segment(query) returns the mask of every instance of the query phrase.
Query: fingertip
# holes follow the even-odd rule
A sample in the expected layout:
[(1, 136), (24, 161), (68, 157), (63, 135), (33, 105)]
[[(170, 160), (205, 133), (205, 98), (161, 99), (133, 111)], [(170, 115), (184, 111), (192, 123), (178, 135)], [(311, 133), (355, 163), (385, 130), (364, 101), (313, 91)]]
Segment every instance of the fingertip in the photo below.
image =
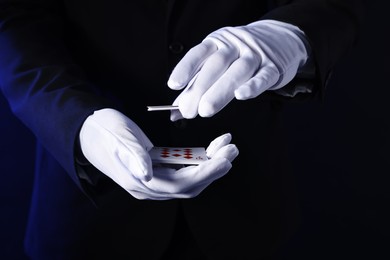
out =
[(234, 91), (235, 98), (238, 100), (246, 100), (250, 98), (251, 98), (250, 92), (246, 91), (248, 87), (244, 86), (243, 86), (238, 89)]
[(135, 170), (131, 170), (130, 173), (137, 179), (141, 181), (149, 182), (152, 179), (152, 175), (142, 170), (139, 171)]
[(239, 155), (239, 151), (236, 145), (234, 144), (228, 144), (224, 146), (217, 151), (212, 158), (225, 158), (231, 162), (233, 162), (235, 158)]
[(170, 120), (173, 122), (177, 121), (179, 119), (177, 115), (173, 113), (170, 115)]
[(153, 175), (153, 171), (152, 167), (147, 167), (143, 169), (139, 172), (137, 174), (138, 179), (140, 179), (142, 181), (148, 182), (152, 179)]
[(217, 113), (215, 112), (218, 112), (215, 106), (215, 105), (205, 101), (201, 101), (199, 104), (198, 112), (201, 117), (211, 117)]
[(178, 82), (178, 81), (171, 78), (170, 77), (167, 83), (168, 87), (174, 90), (179, 90), (183, 88), (185, 84)]
[(230, 133), (226, 133), (222, 135), (222, 139), (223, 137), (226, 141), (224, 142), (229, 143), (230, 143), (232, 139), (232, 134)]
[(198, 111), (196, 110), (196, 106), (195, 108), (191, 106), (187, 106), (185, 107), (181, 107), (180, 110), (180, 114), (183, 118), (188, 119), (193, 119), (198, 115)]
[(148, 157), (144, 157), (144, 161), (141, 161), (141, 165), (140, 169), (142, 170), (138, 174), (140, 178), (139, 179), (143, 181), (148, 182), (152, 179), (153, 175), (153, 166), (152, 161), (148, 152)]
[(209, 158), (213, 157), (216, 152), (222, 147), (227, 144), (229, 144), (232, 138), (232, 136), (230, 133), (226, 133), (222, 135), (213, 140), (207, 148), (206, 151), (206, 153)]
[(231, 151), (228, 156), (227, 155), (229, 161), (231, 162), (235, 161), (233, 160), (236, 159), (239, 154), (239, 150), (235, 144), (229, 144), (230, 147), (231, 145)]

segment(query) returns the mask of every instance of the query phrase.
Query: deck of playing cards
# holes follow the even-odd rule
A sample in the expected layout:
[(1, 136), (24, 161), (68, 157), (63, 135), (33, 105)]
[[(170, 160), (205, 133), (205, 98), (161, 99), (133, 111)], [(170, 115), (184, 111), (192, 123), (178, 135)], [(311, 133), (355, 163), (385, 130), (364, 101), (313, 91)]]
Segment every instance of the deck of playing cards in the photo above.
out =
[(171, 164), (192, 165), (196, 165), (204, 161), (208, 160), (206, 153), (205, 148), (201, 147), (153, 147), (149, 152), (153, 163), (162, 164)]

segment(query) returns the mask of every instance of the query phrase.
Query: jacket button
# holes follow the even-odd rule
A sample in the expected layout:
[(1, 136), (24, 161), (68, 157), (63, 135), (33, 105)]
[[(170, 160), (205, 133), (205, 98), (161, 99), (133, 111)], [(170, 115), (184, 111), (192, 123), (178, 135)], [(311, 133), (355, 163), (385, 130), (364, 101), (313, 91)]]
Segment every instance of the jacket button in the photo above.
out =
[(177, 54), (181, 53), (184, 49), (184, 47), (181, 43), (177, 42), (174, 42), (169, 45), (169, 49), (172, 53)]

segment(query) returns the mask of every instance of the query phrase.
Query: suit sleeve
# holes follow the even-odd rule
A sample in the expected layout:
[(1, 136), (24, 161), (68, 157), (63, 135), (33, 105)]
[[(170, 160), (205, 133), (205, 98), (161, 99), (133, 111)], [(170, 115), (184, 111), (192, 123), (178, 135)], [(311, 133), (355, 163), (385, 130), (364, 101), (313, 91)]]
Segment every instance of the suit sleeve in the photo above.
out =
[(295, 25), (301, 29), (305, 34), (311, 47), (316, 74), (315, 80), (308, 80), (304, 78), (296, 78), (290, 83), (295, 84), (313, 84), (316, 91), (317, 96), (323, 99), (326, 87), (332, 73), (333, 69), (337, 64), (356, 44), (359, 38), (359, 33), (365, 17), (365, 2), (358, 0), (300, 0), (284, 1), (278, 0), (285, 3), (267, 13), (262, 19), (273, 19), (289, 23)]
[(82, 186), (76, 170), (75, 157), (75, 146), (77, 142), (79, 130), (86, 117), (98, 109), (110, 106), (109, 102), (101, 97), (96, 89), (86, 78), (82, 71), (73, 61), (67, 50), (64, 40), (63, 21), (57, 1), (47, 1), (48, 5), (43, 1), (2, 1), (0, 3), (0, 87), (14, 114), (31, 130), (38, 140), (58, 161), (80, 188)]

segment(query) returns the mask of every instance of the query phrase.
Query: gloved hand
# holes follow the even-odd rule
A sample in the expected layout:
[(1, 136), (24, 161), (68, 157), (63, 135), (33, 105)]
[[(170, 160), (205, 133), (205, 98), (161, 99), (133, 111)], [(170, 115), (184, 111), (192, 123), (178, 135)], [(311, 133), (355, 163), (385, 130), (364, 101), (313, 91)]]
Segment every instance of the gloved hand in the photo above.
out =
[(146, 199), (163, 200), (175, 198), (187, 198), (194, 197), (215, 180), (227, 173), (231, 167), (231, 163), (238, 154), (238, 150), (235, 145), (230, 144), (231, 138), (230, 134), (223, 135), (213, 141), (207, 149), (207, 155), (211, 158), (197, 166), (188, 166), (178, 170), (167, 167), (153, 167), (148, 151), (154, 146), (138, 126), (134, 122), (118, 111), (111, 109), (102, 109), (87, 118), (81, 128), (79, 137), (81, 149), (87, 160), (99, 170), (110, 178), (134, 197), (140, 199)]
[(239, 152), (237, 148), (234, 144), (230, 144), (231, 139), (231, 135), (228, 133), (218, 137), (211, 142), (206, 151), (209, 160), (201, 162), (199, 165), (193, 166), (189, 166), (178, 169), (167, 167), (169, 166), (157, 166), (153, 168), (153, 178), (148, 182), (139, 182), (130, 189), (133, 196), (140, 199), (167, 200), (177, 198), (191, 198), (196, 196), (200, 193), (213, 182), (228, 173), (232, 166), (231, 162), (236, 158)]
[(244, 26), (234, 27), (224, 27), (208, 35), (201, 43), (189, 50), (179, 63), (175, 67), (168, 81), (168, 86), (174, 90), (180, 90), (186, 87), (172, 104), (179, 106), (179, 110), (172, 110), (170, 119), (174, 121), (183, 118), (195, 118), (198, 114), (203, 117), (211, 117), (222, 109), (234, 98), (241, 100), (254, 98), (267, 90), (275, 90), (284, 86), (293, 79), (300, 67), (305, 64), (308, 58), (305, 36), (303, 32), (293, 25), (273, 20), (262, 20)]
[(151, 142), (139, 127), (131, 120), (117, 110), (107, 108), (96, 111), (85, 120), (81, 128), (79, 136), (81, 150), (87, 160), (99, 170), (123, 187), (134, 181), (142, 180), (149, 181), (153, 176), (152, 162), (148, 151), (154, 146)]

